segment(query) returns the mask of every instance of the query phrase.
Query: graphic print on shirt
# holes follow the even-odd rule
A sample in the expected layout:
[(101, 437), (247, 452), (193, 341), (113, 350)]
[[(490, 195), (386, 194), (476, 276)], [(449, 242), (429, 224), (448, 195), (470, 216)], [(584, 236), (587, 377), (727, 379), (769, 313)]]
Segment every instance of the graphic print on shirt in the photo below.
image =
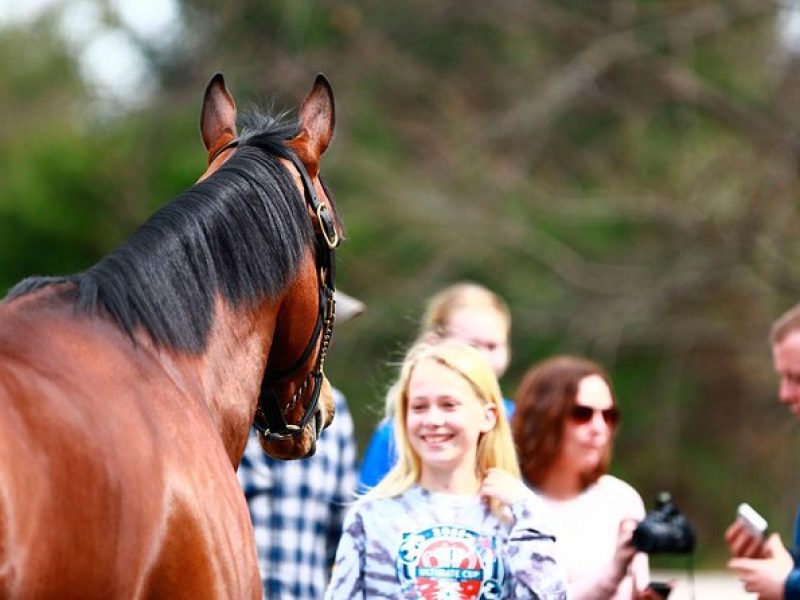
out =
[(475, 531), (455, 526), (437, 526), (415, 533), (404, 533), (396, 562), (397, 576), (406, 598), (421, 598), (427, 600), (460, 600), (465, 599), (492, 600), (501, 598), (505, 576), (504, 564), (497, 554), (494, 538), (482, 536)]

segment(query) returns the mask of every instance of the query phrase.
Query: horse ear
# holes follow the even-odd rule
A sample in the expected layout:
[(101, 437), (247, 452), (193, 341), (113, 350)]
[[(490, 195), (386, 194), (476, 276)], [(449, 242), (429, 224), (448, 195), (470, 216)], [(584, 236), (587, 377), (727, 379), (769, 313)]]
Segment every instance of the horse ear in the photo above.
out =
[(236, 125), (236, 106), (233, 98), (226, 87), (223, 75), (217, 72), (209, 82), (204, 95), (201, 116), (201, 132), (204, 144), (208, 152), (209, 162), (218, 151), (237, 136)]
[(304, 100), (299, 110), (299, 131), (290, 144), (305, 165), (310, 175), (314, 178), (319, 170), (319, 159), (326, 149), (332, 137), (335, 124), (335, 109), (333, 92), (330, 84), (326, 77), (320, 73), (316, 78), (313, 87)]

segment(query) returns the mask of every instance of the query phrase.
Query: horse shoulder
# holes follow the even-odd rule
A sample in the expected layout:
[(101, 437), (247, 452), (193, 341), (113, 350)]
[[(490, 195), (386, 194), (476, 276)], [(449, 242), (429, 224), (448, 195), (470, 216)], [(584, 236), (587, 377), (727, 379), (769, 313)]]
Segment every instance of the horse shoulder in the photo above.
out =
[[(190, 397), (165, 371), (153, 349), (133, 341), (105, 318), (76, 314), (72, 308), (41, 300), (0, 304), (0, 457), (5, 465), (0, 480), (0, 597), (12, 596), (3, 586), (12, 579), (24, 588), (47, 596), (62, 586), (75, 594), (89, 581), (88, 597), (159, 597), (158, 591), (185, 589), (176, 578), (185, 577), (199, 587), (190, 597), (226, 597), (231, 590), (252, 590), (256, 561), (254, 548), (226, 548), (226, 536), (236, 531), (239, 540), (253, 538), (247, 510), (232, 467), (201, 401)], [(47, 579), (53, 587), (36, 587), (36, 573), (55, 572), (59, 577)], [(196, 499), (204, 497), (215, 510), (208, 509)]]

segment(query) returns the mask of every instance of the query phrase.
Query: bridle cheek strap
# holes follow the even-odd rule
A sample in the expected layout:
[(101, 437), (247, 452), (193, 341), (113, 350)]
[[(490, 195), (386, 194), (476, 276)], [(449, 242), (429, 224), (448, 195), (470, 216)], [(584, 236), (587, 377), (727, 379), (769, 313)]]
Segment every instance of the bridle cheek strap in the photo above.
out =
[[(340, 241), (333, 218), (325, 204), (319, 201), (310, 178), (304, 165), (295, 154), (287, 149), (288, 157), (301, 175), (305, 199), (316, 221), (315, 235), (317, 267), (319, 286), (318, 317), (310, 339), (300, 357), (289, 367), (277, 373), (270, 373), (266, 364), (254, 420), (254, 425), (266, 441), (286, 440), (299, 436), (317, 411), (324, 376), (323, 369), (335, 322), (335, 249)], [(305, 365), (315, 348), (319, 348), (314, 366), (308, 373), (287, 404), (282, 409), (275, 387), (275, 383), (286, 379)], [(306, 393), (310, 386), (311, 394), (302, 418), (297, 424), (286, 423), (286, 416)], [(317, 427), (316, 435), (319, 436), (321, 427)]]
[[(287, 439), (300, 434), (316, 411), (322, 387), (324, 361), (332, 332), (332, 324), (335, 317), (335, 307), (332, 292), (328, 301), (328, 288), (324, 285), (320, 290), (318, 317), (310, 339), (302, 355), (289, 368), (277, 373), (266, 373), (262, 380), (258, 404), (254, 418), (254, 426), (267, 439)], [(281, 410), (278, 395), (274, 387), (275, 383), (287, 378), (301, 368), (307, 362), (319, 339), (322, 334), (322, 344), (314, 367), (307, 375), (300, 387), (296, 390), (289, 403)], [(296, 406), (297, 402), (311, 385), (311, 396), (301, 421), (295, 425), (286, 424), (285, 414)], [(326, 328), (326, 323), (331, 323), (330, 328)]]

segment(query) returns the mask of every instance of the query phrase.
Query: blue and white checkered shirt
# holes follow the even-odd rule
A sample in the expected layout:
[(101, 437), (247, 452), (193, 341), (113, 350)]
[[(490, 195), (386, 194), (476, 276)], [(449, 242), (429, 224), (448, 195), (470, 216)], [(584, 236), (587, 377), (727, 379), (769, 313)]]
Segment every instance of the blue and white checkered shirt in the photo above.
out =
[(238, 475), (248, 503), (255, 534), (264, 598), (271, 600), (321, 599), (328, 582), (340, 535), (345, 510), (353, 502), (357, 474), (356, 463), (357, 454), (352, 419), (343, 396), (335, 390), (336, 414), (332, 424), (320, 434), (315, 455), (308, 459), (285, 461), (269, 458), (263, 452), (253, 429), (238, 470)]

